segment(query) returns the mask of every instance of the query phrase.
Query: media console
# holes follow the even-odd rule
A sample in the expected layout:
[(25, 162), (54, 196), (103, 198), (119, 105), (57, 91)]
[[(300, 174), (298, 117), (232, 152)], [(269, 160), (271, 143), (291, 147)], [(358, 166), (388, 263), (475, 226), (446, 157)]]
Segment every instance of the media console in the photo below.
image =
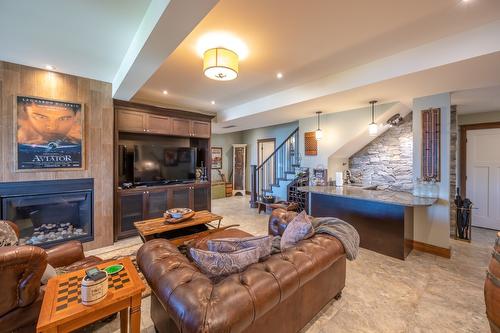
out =
[[(160, 144), (164, 146), (195, 148), (197, 152), (197, 167), (201, 167), (201, 162), (210, 171), (210, 150), (211, 122), (212, 116), (179, 110), (169, 109), (129, 102), (114, 100), (115, 125), (114, 150), (114, 163), (115, 167), (114, 178), (115, 191), (114, 196), (114, 240), (137, 235), (137, 231), (134, 226), (134, 222), (163, 216), (165, 210), (178, 207), (186, 207), (196, 210), (211, 210), (211, 187), (210, 178), (204, 182), (197, 181), (170, 182), (166, 181), (165, 184), (151, 184), (126, 188), (122, 186), (125, 181), (123, 177), (123, 166), (119, 157), (120, 151), (120, 146), (136, 142), (144, 142), (150, 145)], [(172, 166), (172, 157), (165, 161), (166, 166)]]

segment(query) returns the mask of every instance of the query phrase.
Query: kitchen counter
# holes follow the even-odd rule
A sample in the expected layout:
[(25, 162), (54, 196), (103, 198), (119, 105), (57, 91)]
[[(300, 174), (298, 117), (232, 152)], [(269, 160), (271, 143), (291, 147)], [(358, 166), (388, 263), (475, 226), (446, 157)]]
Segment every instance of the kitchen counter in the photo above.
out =
[(356, 186), (348, 185), (343, 187), (327, 186), (311, 186), (299, 187), (300, 191), (308, 192), (308, 213), (316, 217), (336, 217), (349, 223), (355, 227), (360, 236), (360, 246), (379, 253), (404, 260), (413, 249), (414, 209), (433, 205), (438, 199), (416, 197), (409, 193), (384, 190), (372, 190)]
[(435, 198), (416, 197), (410, 193), (385, 190), (368, 190), (360, 187), (347, 185), (342, 187), (330, 186), (309, 186), (299, 187), (298, 190), (312, 193), (357, 199), (377, 202), (402, 206), (408, 207), (425, 206), (431, 206), (438, 200)]

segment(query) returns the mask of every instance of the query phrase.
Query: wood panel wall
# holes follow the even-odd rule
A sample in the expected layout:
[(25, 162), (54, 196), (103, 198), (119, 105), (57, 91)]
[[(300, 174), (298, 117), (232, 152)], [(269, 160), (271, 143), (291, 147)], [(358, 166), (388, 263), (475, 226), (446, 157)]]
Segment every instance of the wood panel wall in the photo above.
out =
[[(85, 244), (85, 250), (92, 249), (113, 244), (113, 105), (111, 84), (103, 82), (70, 75), (56, 73), (25, 66), (0, 61), (0, 182), (61, 179), (94, 178), (94, 241)], [(83, 103), (85, 111), (85, 140), (86, 165), (83, 171), (30, 172), (18, 173), (14, 172), (14, 145), (13, 141), (14, 131), (13, 117), (14, 95), (25, 95), (73, 101)]]

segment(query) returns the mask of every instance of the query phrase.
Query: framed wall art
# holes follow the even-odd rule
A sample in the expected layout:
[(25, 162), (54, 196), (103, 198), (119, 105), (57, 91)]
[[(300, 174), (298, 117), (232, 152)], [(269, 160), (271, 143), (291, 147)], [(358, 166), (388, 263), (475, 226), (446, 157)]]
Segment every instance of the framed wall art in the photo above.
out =
[(422, 110), (422, 179), (427, 181), (431, 180), (440, 181), (440, 174), (441, 134), (441, 110), (438, 108), (433, 108), (426, 110)]
[(211, 168), (214, 169), (222, 169), (222, 151), (223, 151), (222, 147), (211, 147)]
[(14, 117), (15, 171), (30, 171), (83, 170), (85, 161), (84, 122), (84, 108), (82, 103), (72, 102), (27, 96), (16, 96), (14, 106)]

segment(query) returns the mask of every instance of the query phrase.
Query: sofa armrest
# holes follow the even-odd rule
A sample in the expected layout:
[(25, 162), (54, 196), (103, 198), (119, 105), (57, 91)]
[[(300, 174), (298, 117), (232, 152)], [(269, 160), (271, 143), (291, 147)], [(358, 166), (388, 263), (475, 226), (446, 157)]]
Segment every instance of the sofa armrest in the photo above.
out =
[(47, 262), (52, 266), (56, 268), (61, 267), (68, 266), (79, 260), (83, 260), (85, 257), (83, 249), (81, 242), (74, 240), (76, 241), (71, 241), (58, 245), (46, 250), (48, 257)]
[(286, 228), (286, 227), (291, 220), (297, 216), (297, 212), (292, 211), (288, 211), (282, 208), (278, 208), (273, 210), (269, 219), (268, 228), (268, 234), (275, 236), (281, 236)]
[(0, 317), (16, 308), (29, 306), (38, 298), (40, 291), (40, 282), (47, 264), (47, 256), (44, 250), (38, 247), (32, 246), (8, 246), (0, 248), (0, 285), (2, 288), (2, 293), (0, 296)]

